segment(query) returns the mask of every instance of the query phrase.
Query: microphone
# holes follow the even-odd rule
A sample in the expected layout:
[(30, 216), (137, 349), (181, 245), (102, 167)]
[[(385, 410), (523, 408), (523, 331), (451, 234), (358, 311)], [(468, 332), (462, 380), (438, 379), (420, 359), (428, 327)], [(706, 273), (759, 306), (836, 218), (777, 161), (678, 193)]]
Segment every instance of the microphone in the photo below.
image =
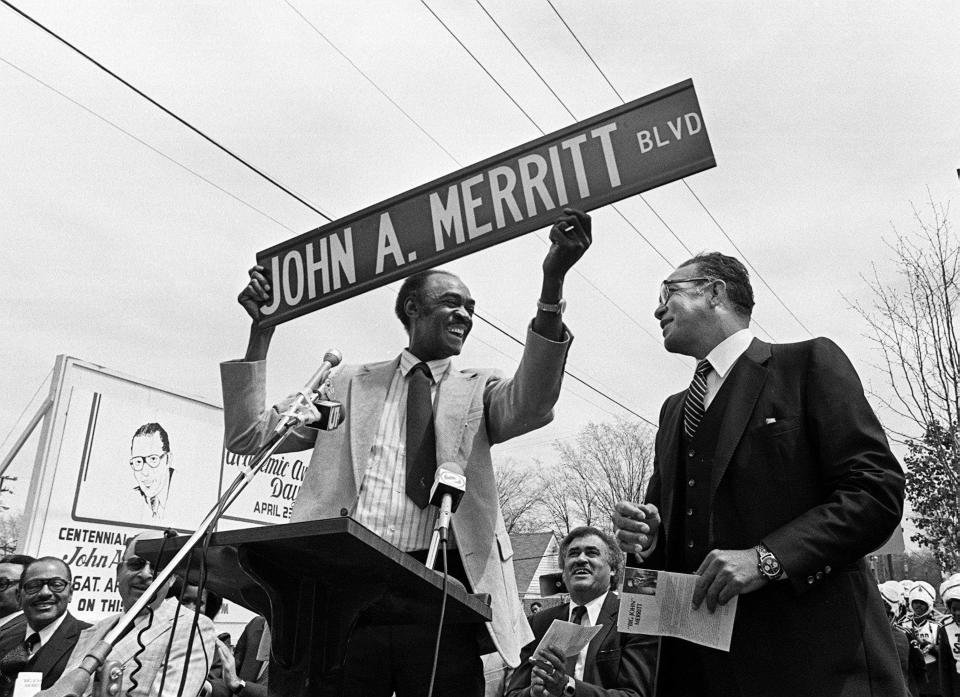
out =
[(452, 513), (456, 511), (465, 492), (466, 480), (462, 467), (458, 463), (449, 462), (437, 467), (435, 480), (430, 492), (430, 504), (438, 506), (440, 510), (438, 516), (436, 529), (440, 532), (440, 542), (446, 542)]
[(331, 370), (340, 364), (342, 360), (342, 355), (339, 350), (332, 348), (327, 350), (323, 357), (323, 361), (317, 371), (310, 379), (303, 391), (308, 393), (312, 393), (317, 391), (328, 377)]
[(328, 349), (323, 358), (323, 362), (304, 387), (298, 392), (289, 406), (280, 416), (284, 417), (277, 424), (274, 430), (277, 434), (281, 433), (287, 428), (294, 425), (303, 425), (314, 422), (319, 422), (319, 428), (326, 430), (331, 430), (340, 424), (339, 403), (323, 401), (315, 404), (317, 392), (329, 376), (331, 371), (341, 363), (342, 355), (338, 349)]

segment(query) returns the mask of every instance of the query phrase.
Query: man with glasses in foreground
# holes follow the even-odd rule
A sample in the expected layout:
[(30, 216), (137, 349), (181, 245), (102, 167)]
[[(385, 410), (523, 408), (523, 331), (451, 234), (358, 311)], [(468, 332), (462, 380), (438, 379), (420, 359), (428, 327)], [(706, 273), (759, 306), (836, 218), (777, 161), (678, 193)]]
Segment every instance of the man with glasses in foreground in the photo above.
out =
[(72, 597), (72, 577), (70, 567), (59, 558), (43, 557), (25, 566), (18, 588), (18, 599), (26, 621), (22, 632), (5, 634), (0, 645), (0, 696), (7, 697), (13, 693), (17, 678), (21, 672), (42, 672), (41, 688), (45, 689), (53, 685), (63, 672), (81, 631), (91, 625), (73, 618), (67, 609)]
[(147, 423), (138, 428), (131, 441), (131, 455), (129, 463), (137, 484), (134, 490), (138, 492), (149, 509), (152, 519), (163, 518), (173, 472), (168, 434), (159, 423)]
[[(106, 661), (119, 661), (124, 671), (119, 694), (131, 697), (173, 697), (177, 695), (192, 697), (200, 693), (214, 654), (216, 634), (211, 620), (202, 614), (195, 616), (195, 610), (179, 606), (175, 598), (165, 599), (172, 578), (157, 593), (136, 619), (131, 628), (116, 642)], [(148, 531), (129, 540), (116, 572), (117, 586), (125, 612), (135, 604), (154, 579), (154, 571), (149, 562), (134, 553), (138, 540), (160, 538), (160, 531)], [(77, 668), (86, 654), (117, 624), (122, 612), (102, 620), (83, 632), (70, 658), (69, 665)], [(87, 697), (93, 693), (92, 680), (83, 694)], [(197, 625), (191, 646), (190, 637), (195, 620)]]
[(748, 273), (738, 259), (711, 252), (686, 261), (662, 283), (656, 311), (667, 351), (691, 356), (699, 362), (689, 388), (665, 400), (656, 437), (654, 472), (643, 504), (620, 502), (613, 518), (623, 550), (638, 554), (644, 567), (699, 574), (692, 605), (710, 612), (738, 597), (730, 652), (723, 652), (669, 638), (662, 639), (657, 694), (675, 697), (833, 695), (847, 697), (903, 697), (906, 691), (881, 598), (862, 558), (887, 541), (901, 520), (905, 478), (849, 360), (835, 344), (824, 337), (790, 344), (771, 344), (754, 339), (749, 326), (754, 301)]

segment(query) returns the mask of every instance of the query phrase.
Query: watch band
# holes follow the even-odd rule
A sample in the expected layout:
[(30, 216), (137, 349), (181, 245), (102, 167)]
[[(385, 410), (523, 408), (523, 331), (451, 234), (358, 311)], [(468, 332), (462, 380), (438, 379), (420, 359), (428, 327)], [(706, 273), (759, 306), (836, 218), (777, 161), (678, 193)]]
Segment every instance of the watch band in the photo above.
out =
[(566, 300), (562, 298), (555, 303), (545, 303), (538, 299), (537, 304), (538, 310), (545, 312), (557, 314), (562, 314), (566, 307)]

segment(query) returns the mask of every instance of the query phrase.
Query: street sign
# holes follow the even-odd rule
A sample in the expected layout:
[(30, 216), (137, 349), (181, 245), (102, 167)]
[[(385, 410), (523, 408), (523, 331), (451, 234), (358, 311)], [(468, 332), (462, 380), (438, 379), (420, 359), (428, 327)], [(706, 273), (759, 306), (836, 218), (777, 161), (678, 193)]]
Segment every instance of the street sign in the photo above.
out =
[(591, 210), (715, 166), (714, 157), (692, 81), (686, 80), (458, 171), (257, 253), (257, 262), (266, 268), (272, 280), (272, 300), (262, 308), (262, 326), (272, 326), (413, 274), (550, 225), (564, 206)]

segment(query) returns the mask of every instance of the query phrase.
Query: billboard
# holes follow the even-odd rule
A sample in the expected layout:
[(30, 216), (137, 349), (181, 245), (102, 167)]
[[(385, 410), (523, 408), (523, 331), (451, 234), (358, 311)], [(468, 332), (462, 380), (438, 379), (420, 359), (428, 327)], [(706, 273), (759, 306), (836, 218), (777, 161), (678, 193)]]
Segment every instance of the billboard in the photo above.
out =
[[(123, 609), (115, 585), (116, 568), (127, 540), (144, 529), (173, 529), (183, 533), (194, 530), (236, 476), (243, 458), (224, 452), (222, 408), (213, 402), (142, 381), (72, 357), (58, 356), (51, 388), (51, 406), (45, 418), (28, 495), (19, 551), (34, 556), (55, 556), (70, 564), (74, 579), (71, 612), (90, 623)], [(271, 459), (231, 507), (218, 527), (226, 529), (284, 522), (310, 453), (291, 453)], [(236, 638), (252, 614), (226, 601), (216, 624)]]

